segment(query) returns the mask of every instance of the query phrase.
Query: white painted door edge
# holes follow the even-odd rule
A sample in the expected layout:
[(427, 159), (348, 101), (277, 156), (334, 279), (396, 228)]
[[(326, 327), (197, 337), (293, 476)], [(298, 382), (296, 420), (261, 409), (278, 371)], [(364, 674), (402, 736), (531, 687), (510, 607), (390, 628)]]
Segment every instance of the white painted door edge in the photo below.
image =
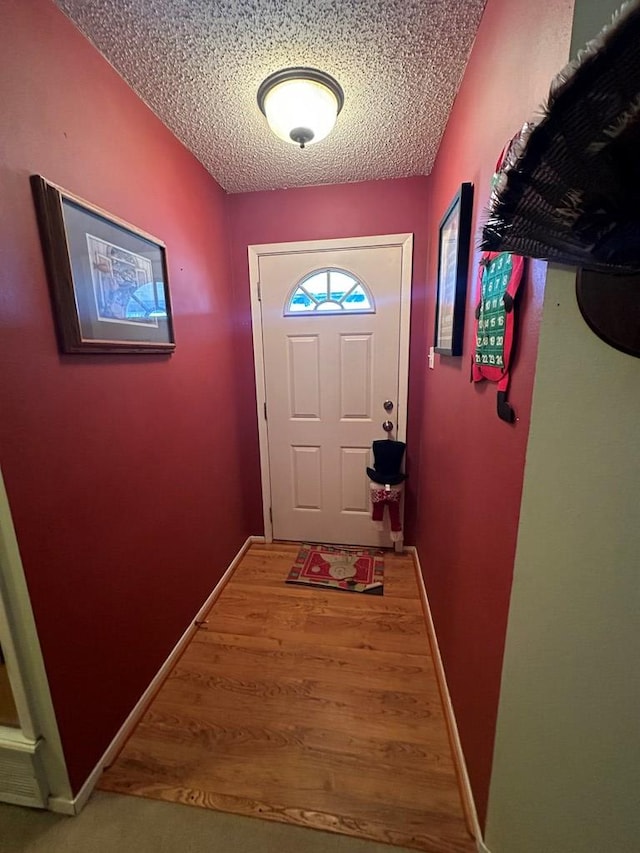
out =
[[(257, 411), (264, 529), (266, 542), (273, 542), (273, 529), (270, 512), (271, 485), (268, 452), (268, 424), (265, 416), (266, 402), (261, 304), (260, 300), (259, 259), (261, 255), (288, 253), (335, 248), (343, 249), (373, 246), (399, 246), (402, 250), (402, 272), (400, 314), (399, 377), (397, 410), (408, 412), (408, 375), (410, 332), (410, 306), (412, 275), (412, 257), (413, 233), (397, 234), (323, 240), (301, 241), (286, 243), (248, 245), (249, 276)], [(396, 430), (397, 440), (406, 441), (407, 422), (398, 422)]]
[(38, 742), (38, 761), (37, 772), (43, 776), (39, 781), (41, 790), (61, 796), (71, 796), (71, 788), (38, 636), (7, 494), (0, 470), (0, 627), (2, 631), (2, 643), (6, 658), (23, 738), (27, 741)]
[(452, 747), (454, 754), (454, 761), (457, 767), (465, 816), (471, 832), (476, 842), (478, 853), (491, 853), (484, 844), (474, 799), (459, 734), (454, 710), (449, 691), (430, 606), (417, 550), (414, 546), (408, 546), (405, 550), (413, 555), (419, 592), (422, 600), (433, 657), (436, 674), (439, 683), (444, 712), (447, 722)]
[(189, 624), (180, 638), (124, 722), (75, 797), (53, 797), (49, 799), (48, 806), (51, 811), (62, 814), (71, 815), (79, 814), (84, 807), (104, 770), (115, 758), (146, 709), (148, 704), (177, 661), (197, 629), (195, 623), (203, 618), (219, 596), (251, 544), (265, 541), (263, 536), (250, 536), (243, 544), (223, 575)]

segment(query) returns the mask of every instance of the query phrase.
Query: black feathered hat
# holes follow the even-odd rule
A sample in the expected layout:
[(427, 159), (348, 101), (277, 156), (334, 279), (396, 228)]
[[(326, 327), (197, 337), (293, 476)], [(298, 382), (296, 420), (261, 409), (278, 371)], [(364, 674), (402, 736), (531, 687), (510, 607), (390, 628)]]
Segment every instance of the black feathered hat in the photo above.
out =
[(507, 150), (498, 171), (480, 247), (485, 251), (508, 252), (606, 272), (634, 274), (640, 272), (640, 217), (638, 199), (640, 192), (640, 65), (638, 47), (640, 40), (640, 2), (625, 4), (607, 27), (554, 80), (541, 118), (525, 126)]
[(397, 485), (405, 480), (406, 475), (400, 471), (406, 446), (404, 442), (388, 439), (373, 441), (372, 447), (374, 458), (374, 468), (367, 467), (367, 474), (373, 482), (385, 485)]

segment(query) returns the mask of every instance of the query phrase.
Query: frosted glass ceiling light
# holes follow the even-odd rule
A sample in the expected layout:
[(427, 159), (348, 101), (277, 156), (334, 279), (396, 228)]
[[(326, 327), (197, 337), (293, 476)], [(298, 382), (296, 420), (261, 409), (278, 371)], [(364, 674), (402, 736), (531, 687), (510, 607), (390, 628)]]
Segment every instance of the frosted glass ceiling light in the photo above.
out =
[(279, 71), (266, 78), (259, 88), (257, 95), (258, 104), (274, 134), (284, 141), (304, 147), (324, 139), (332, 130), (344, 101), (343, 89), (334, 78), (324, 72), (315, 69), (303, 67), (294, 67)]

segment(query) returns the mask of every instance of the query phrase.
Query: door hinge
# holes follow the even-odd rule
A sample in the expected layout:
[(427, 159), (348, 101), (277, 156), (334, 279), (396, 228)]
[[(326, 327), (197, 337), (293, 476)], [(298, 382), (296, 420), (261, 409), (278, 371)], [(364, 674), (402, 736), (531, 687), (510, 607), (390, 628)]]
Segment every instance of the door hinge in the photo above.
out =
[(261, 301), (261, 284), (259, 280), (257, 283), (257, 293), (258, 301)]
[(267, 419), (267, 407), (266, 400), (263, 405), (264, 409), (264, 417), (266, 421)]
[(271, 524), (273, 525), (273, 516), (272, 509), (270, 506), (269, 511), (269, 515)]

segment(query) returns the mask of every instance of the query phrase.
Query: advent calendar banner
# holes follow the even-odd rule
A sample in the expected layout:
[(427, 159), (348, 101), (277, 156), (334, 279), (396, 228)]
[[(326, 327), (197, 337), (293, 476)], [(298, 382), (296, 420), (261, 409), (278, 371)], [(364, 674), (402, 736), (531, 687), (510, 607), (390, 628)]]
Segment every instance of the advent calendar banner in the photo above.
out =
[(476, 343), (472, 366), (472, 378), (474, 382), (488, 380), (498, 383), (498, 416), (509, 423), (515, 421), (515, 414), (505, 398), (509, 382), (509, 368), (515, 333), (515, 298), (522, 279), (524, 264), (523, 257), (504, 252), (484, 252), (479, 263), (477, 284), (478, 292), (478, 301), (476, 309)]

